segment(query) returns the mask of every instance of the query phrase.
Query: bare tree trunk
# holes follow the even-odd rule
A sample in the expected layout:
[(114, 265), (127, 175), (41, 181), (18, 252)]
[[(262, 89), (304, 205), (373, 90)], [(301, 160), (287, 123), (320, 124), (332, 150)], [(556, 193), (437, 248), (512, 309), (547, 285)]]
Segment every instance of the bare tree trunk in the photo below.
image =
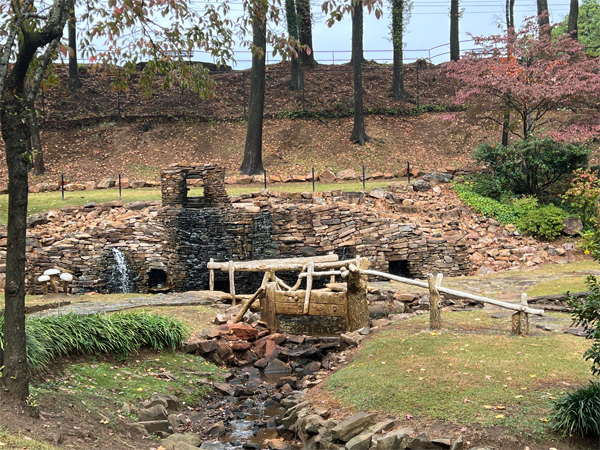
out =
[(75, 1), (72, 0), (70, 6), (70, 11), (68, 23), (68, 39), (71, 50), (69, 54), (69, 87), (74, 94), (77, 89), (81, 87), (82, 85), (79, 75), (78, 66), (77, 53), (76, 30)]
[(506, 7), (505, 5), (506, 13), (506, 20), (507, 30), (514, 29), (514, 8), (515, 0), (506, 0)]
[(43, 152), (36, 111), (34, 109), (30, 111), (29, 116), (28, 124), (30, 132), (31, 152), (32, 154), (34, 175), (43, 175), (45, 172), (45, 168), (43, 156)]
[(568, 22), (568, 32), (572, 39), (578, 41), (578, 25), (579, 5), (578, 0), (570, 0), (570, 6)]
[(392, 32), (393, 54), (393, 73), (392, 94), (393, 98), (398, 99), (404, 98), (403, 62), (403, 43), (404, 21), (404, 0), (392, 0)]
[(266, 15), (262, 13), (260, 14), (255, 14), (253, 20), (253, 43), (256, 49), (263, 49), (263, 55), (254, 54), (252, 60), (247, 133), (246, 136), (244, 158), (240, 170), (242, 174), (249, 175), (262, 174), (264, 171), (262, 160), (262, 142), (265, 88), (266, 62), (265, 54), (266, 48)]
[[(296, 9), (294, 0), (285, 0), (288, 33), (290, 37), (296, 39), (297, 42), (299, 37), (298, 30), (298, 25)], [(292, 56), (291, 61), (291, 71), (290, 90), (302, 90), (302, 75), (300, 67), (300, 59)]]
[(24, 103), (23, 82), (16, 88), (6, 93), (0, 113), (2, 135), (5, 145), (9, 179), (8, 219), (7, 236), (9, 244), (6, 260), (4, 344), (4, 365), (0, 379), (2, 386), (1, 398), (3, 403), (12, 406), (24, 405), (29, 395), (29, 385), (30, 375), (27, 362), (25, 326), (25, 268), (28, 190), (28, 178), (27, 159), (22, 157), (29, 149), (28, 107)]
[(547, 0), (536, 0), (537, 6), (538, 24), (540, 28), (539, 32), (541, 38), (543, 35), (550, 36), (551, 31), (549, 27), (550, 22), (549, 17), (549, 13), (548, 4)]
[(358, 143), (362, 145), (371, 139), (365, 132), (364, 117), (363, 92), (362, 66), (363, 44), (363, 5), (362, 0), (360, 0), (354, 7), (354, 13), (352, 19), (352, 55), (354, 90), (354, 122), (353, 131), (350, 140), (354, 143)]
[(450, 13), (450, 59), (453, 61), (458, 61), (460, 58), (459, 28), (459, 0), (451, 0)]
[(312, 26), (311, 7), (310, 0), (296, 0), (296, 5), (297, 11), (300, 43), (307, 46), (311, 50), (308, 52), (304, 51), (299, 55), (303, 66), (306, 67), (314, 68), (317, 64), (314, 57), (314, 51), (312, 37)]

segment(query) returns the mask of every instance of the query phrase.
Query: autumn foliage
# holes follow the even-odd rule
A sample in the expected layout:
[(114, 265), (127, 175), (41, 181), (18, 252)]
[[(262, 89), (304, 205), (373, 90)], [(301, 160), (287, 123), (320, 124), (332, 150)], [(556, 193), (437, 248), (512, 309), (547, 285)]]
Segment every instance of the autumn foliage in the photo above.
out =
[(586, 54), (582, 45), (565, 35), (552, 39), (548, 33), (539, 33), (536, 21), (529, 18), (520, 30), (509, 30), (501, 34), (474, 38), (475, 43), (483, 49), (465, 54), (459, 61), (447, 63), (448, 76), (461, 82), (455, 98), (457, 103), (470, 105), (471, 118), (484, 119), (502, 126), (506, 111), (511, 113), (510, 132), (524, 139), (543, 125), (557, 120), (560, 115), (548, 113), (558, 110), (577, 111), (577, 118), (569, 114), (568, 119), (551, 128), (555, 129), (554, 137), (559, 139), (579, 140), (598, 130), (589, 116), (594, 111), (590, 107), (600, 96), (600, 74), (597, 69), (598, 61)]

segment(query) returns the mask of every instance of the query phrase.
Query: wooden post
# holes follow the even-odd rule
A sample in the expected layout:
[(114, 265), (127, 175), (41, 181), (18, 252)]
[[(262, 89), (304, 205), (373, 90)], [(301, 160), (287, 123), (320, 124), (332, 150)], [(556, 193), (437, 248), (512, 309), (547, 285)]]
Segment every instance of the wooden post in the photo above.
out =
[(234, 262), (230, 260), (229, 263), (229, 276), (230, 294), (232, 298), (232, 305), (235, 306), (236, 304), (235, 283), (234, 277), (235, 271)]
[(265, 289), (262, 285), (253, 295), (243, 306), (241, 310), (236, 316), (234, 320), (234, 323), (238, 323), (238, 322), (242, 321), (243, 317), (248, 310), (260, 295), (264, 292)]
[(265, 291), (265, 295), (260, 297), (261, 305), (261, 320), (266, 323), (270, 333), (276, 333), (277, 331), (276, 311), (275, 300), (275, 283), (271, 282), (266, 285)]
[[(529, 333), (529, 316), (526, 312), (522, 311), (518, 311), (512, 315), (512, 329), (511, 331), (513, 335), (518, 335), (527, 336)], [(521, 294), (521, 298), (520, 305), (527, 307), (527, 294)]]
[(436, 286), (435, 280), (433, 274), (428, 274), (427, 277), (429, 287), (430, 315), (430, 329), (435, 330), (439, 330), (441, 327), (440, 300), (440, 296)]
[(303, 311), (304, 314), (308, 314), (310, 305), (310, 298), (312, 287), (313, 279), (314, 263), (310, 261), (307, 265), (306, 287), (306, 291), (304, 304)]
[(348, 331), (354, 331), (369, 326), (369, 316), (367, 298), (367, 276), (360, 274), (359, 270), (367, 270), (370, 264), (368, 258), (363, 258), (358, 260), (360, 261), (360, 267), (350, 263), (347, 281), (347, 297)]
[[(209, 291), (214, 291), (214, 269), (209, 269)], [(210, 258), (209, 263), (213, 263), (215, 259), (211, 258)]]

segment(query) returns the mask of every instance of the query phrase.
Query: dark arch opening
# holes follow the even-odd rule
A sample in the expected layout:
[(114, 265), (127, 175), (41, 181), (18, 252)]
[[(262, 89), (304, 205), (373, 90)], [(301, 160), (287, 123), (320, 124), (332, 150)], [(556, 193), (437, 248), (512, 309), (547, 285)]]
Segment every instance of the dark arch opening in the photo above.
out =
[(409, 265), (407, 260), (397, 260), (393, 261), (388, 261), (389, 265), (389, 272), (390, 274), (406, 278), (413, 278), (410, 270)]
[(148, 289), (163, 289), (167, 287), (167, 274), (164, 270), (160, 269), (151, 269), (148, 274)]

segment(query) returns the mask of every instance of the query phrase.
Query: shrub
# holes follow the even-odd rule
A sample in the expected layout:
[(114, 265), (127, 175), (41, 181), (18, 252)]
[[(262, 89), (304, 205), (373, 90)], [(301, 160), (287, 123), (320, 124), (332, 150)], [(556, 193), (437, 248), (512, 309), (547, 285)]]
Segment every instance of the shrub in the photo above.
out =
[[(593, 340), (592, 346), (585, 352), (583, 356), (585, 360), (591, 360), (592, 364), (591, 370), (594, 375), (600, 375), (600, 285), (597, 279), (593, 274), (587, 277), (586, 283), (590, 292), (586, 298), (582, 300), (573, 297), (569, 297), (568, 304), (574, 325), (583, 327), (587, 339)], [(599, 255), (597, 251), (594, 254), (596, 261)]]
[(517, 217), (511, 203), (503, 203), (488, 197), (483, 196), (473, 191), (468, 184), (456, 184), (455, 189), (461, 201), (471, 207), (474, 211), (487, 217), (494, 218), (504, 225), (516, 222)]
[(553, 407), (554, 411), (551, 417), (552, 422), (555, 429), (567, 435), (590, 436), (596, 436), (600, 435), (600, 382), (596, 381), (592, 381), (587, 385), (582, 386), (572, 392), (567, 394), (555, 402)]
[[(128, 355), (142, 347), (150, 347), (154, 349), (173, 348), (181, 344), (188, 334), (187, 327), (179, 321), (173, 318), (143, 313), (128, 313), (108, 315), (97, 314), (88, 316), (72, 314), (26, 319), (27, 343), (27, 359), (31, 370), (41, 370), (55, 358), (72, 354), (90, 354), (103, 353)], [(4, 317), (0, 317), (0, 347), (3, 346)]]
[(600, 198), (600, 182), (598, 174), (582, 170), (577, 170), (574, 177), (571, 181), (570, 187), (564, 195), (563, 198), (569, 202), (572, 207), (576, 208), (582, 221), (584, 228), (597, 227), (599, 222), (598, 202)]
[(526, 195), (537, 196), (565, 178), (576, 169), (587, 167), (590, 149), (579, 144), (567, 143), (559, 143), (548, 138), (541, 140), (532, 137), (518, 142), (513, 145), (505, 146), (498, 144), (481, 144), (473, 155), (476, 160), (490, 167), (494, 175), (503, 188), (517, 195)]
[(566, 216), (565, 211), (553, 205), (549, 205), (526, 211), (523, 215), (519, 217), (516, 223), (517, 227), (523, 232), (531, 235), (537, 238), (551, 241), (557, 238), (561, 233), (563, 229), (563, 221)]

